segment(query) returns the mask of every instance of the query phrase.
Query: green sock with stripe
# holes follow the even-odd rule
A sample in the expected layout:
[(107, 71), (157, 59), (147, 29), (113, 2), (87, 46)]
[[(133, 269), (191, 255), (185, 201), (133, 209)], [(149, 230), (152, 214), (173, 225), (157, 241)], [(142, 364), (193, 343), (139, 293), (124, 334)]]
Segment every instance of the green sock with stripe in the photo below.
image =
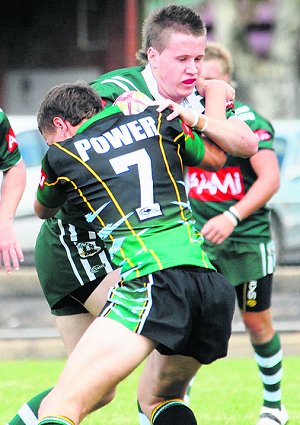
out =
[(52, 387), (36, 395), (21, 407), (17, 413), (7, 425), (37, 425), (38, 421), (38, 410), (41, 402), (52, 389)]
[(264, 388), (264, 398), (263, 405), (270, 408), (281, 408), (281, 383), (283, 371), (282, 366), (283, 353), (282, 352), (280, 340), (278, 333), (275, 333), (272, 339), (268, 342), (260, 345), (252, 344), (255, 352), (256, 361), (259, 368), (261, 380)]

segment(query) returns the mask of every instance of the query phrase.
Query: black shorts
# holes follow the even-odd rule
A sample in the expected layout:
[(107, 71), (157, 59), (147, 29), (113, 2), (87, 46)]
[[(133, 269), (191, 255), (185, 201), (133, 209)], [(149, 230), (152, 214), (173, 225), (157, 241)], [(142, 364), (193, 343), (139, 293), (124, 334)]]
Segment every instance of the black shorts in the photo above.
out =
[(272, 286), (273, 278), (273, 274), (269, 274), (261, 278), (247, 282), (243, 283), (235, 287), (237, 298), (238, 304), (241, 311), (252, 312), (260, 312), (270, 308), (271, 304)]
[(118, 321), (133, 331), (158, 342), (157, 349), (163, 355), (177, 354), (194, 357), (202, 364), (208, 364), (219, 358), (226, 356), (231, 332), (231, 326), (235, 303), (235, 293), (234, 289), (225, 278), (217, 272), (194, 266), (181, 266), (167, 269), (127, 282), (122, 282), (112, 289), (108, 297), (108, 302), (102, 311), (101, 315)]
[(81, 286), (67, 296), (63, 298), (52, 307), (51, 313), (56, 316), (64, 316), (80, 314), (84, 313), (88, 313), (88, 311), (84, 306), (84, 304), (89, 297), (94, 291), (101, 283), (105, 276), (104, 277), (100, 277), (92, 281), (85, 283), (85, 285)]

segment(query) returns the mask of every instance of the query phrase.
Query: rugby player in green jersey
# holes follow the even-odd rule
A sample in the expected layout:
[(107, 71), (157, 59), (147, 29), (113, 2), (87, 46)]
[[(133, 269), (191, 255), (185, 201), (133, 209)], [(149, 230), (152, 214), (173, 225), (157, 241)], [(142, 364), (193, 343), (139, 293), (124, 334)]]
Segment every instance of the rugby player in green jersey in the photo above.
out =
[(26, 175), (25, 166), (22, 159), (14, 132), (4, 111), (0, 107), (0, 171), (4, 174), (1, 183), (0, 206), (0, 269), (4, 266), (7, 272), (11, 273), (12, 269), (19, 270), (19, 262), (23, 260), (23, 254), (15, 233), (13, 223), (17, 207), (20, 201), (25, 188), (26, 180)]
[[(205, 238), (204, 247), (214, 265), (230, 282), (234, 286), (241, 315), (247, 331), (250, 337), (264, 390), (263, 395), (263, 404), (257, 425), (286, 424), (288, 420), (288, 415), (281, 399), (282, 360), (283, 356), (279, 336), (272, 325), (271, 305), (272, 283), (275, 266), (275, 251), (270, 229), (270, 214), (266, 204), (279, 187), (280, 181), (279, 167), (274, 148), (274, 131), (271, 123), (249, 106), (235, 100), (236, 115), (245, 121), (254, 132), (258, 140), (258, 152), (249, 159), (242, 159), (229, 155), (223, 168), (216, 172), (210, 172), (202, 169), (190, 168), (189, 173), (190, 190), (189, 197), (198, 228)], [(233, 73), (233, 62), (230, 52), (220, 43), (208, 43), (205, 52), (205, 57), (202, 69), (202, 76), (206, 79), (220, 79), (230, 83)]]
[[(200, 112), (204, 112), (204, 106), (207, 115), (216, 116), (216, 103), (214, 99), (217, 94), (213, 87), (208, 85), (204, 81), (200, 89), (201, 96), (195, 87), (200, 74), (206, 39), (206, 30), (201, 18), (190, 9), (182, 6), (169, 6), (158, 11), (156, 15), (150, 16), (145, 27), (144, 35), (145, 41), (140, 55), (144, 59), (149, 57), (149, 66), (128, 68), (103, 75), (93, 83), (93, 87), (104, 97), (107, 105), (111, 104), (118, 95), (127, 90), (137, 89), (143, 91), (153, 98), (161, 99), (165, 97), (182, 102), (183, 106), (198, 108)], [(76, 209), (72, 207), (72, 215), (68, 214), (47, 221), (42, 229), (43, 235), (39, 236), (37, 243), (36, 258), (37, 270), (42, 279), (41, 284), (50, 288), (45, 293), (52, 310), (60, 324), (59, 328), (69, 353), (74, 347), (85, 329), (94, 317), (82, 305), (92, 286), (81, 284), (90, 282), (91, 278), (86, 272), (88, 267), (83, 268), (77, 246), (72, 242), (72, 238), (76, 238), (79, 222), (74, 220)], [(216, 124), (207, 128), (209, 137), (226, 151), (246, 157), (256, 152), (257, 143), (251, 131), (241, 120), (234, 118), (234, 114), (228, 102), (227, 115), (228, 120), (221, 120)], [(64, 258), (67, 265), (70, 257), (74, 260), (77, 267), (72, 274), (73, 263), (66, 268), (67, 274), (65, 278), (65, 269), (62, 270), (59, 280), (53, 278), (53, 274), (47, 265), (49, 255), (58, 258)], [(36, 407), (45, 394), (41, 394), (21, 410), (30, 410), (30, 415), (35, 417)], [(55, 248), (45, 257), (41, 248), (46, 238)], [(16, 425), (24, 423), (19, 414), (10, 424)], [(102, 242), (98, 236), (92, 241), (96, 246), (96, 253)], [(75, 304), (71, 304), (74, 297), (69, 295), (72, 291), (72, 286), (76, 293)], [(69, 237), (68, 252), (64, 247), (66, 237)], [(68, 287), (61, 285), (61, 281), (69, 283)], [(56, 293), (61, 297), (61, 302), (57, 302)], [(168, 71), (164, 75), (160, 74), (160, 69)], [(152, 32), (151, 20), (156, 21)], [(87, 294), (80, 290), (86, 288)], [(93, 273), (97, 274), (93, 265)], [(82, 282), (78, 284), (78, 276)], [(55, 265), (55, 259), (50, 263)], [(72, 226), (70, 231), (69, 220)], [(54, 295), (56, 304), (53, 303)], [(98, 277), (92, 276), (93, 280)], [(64, 244), (60, 243), (62, 239)]]
[[(99, 316), (86, 331), (72, 353), (54, 389), (44, 398), (39, 410), (39, 424), (79, 424), (88, 413), (106, 404), (113, 398), (117, 384), (132, 372), (155, 349), (171, 360), (173, 354), (181, 355), (180, 371), (190, 380), (201, 364), (208, 364), (226, 355), (234, 306), (233, 289), (225, 279), (215, 271), (201, 247), (202, 237), (194, 228), (194, 221), (187, 200), (182, 165), (199, 165), (211, 157), (206, 150), (207, 143), (185, 124), (191, 125), (203, 130), (205, 125), (213, 125), (214, 119), (184, 108), (171, 101), (165, 102), (175, 113), (161, 112), (165, 107), (150, 106), (137, 115), (125, 116), (116, 105), (101, 111), (101, 100), (91, 87), (76, 85), (60, 85), (50, 90), (43, 101), (38, 114), (38, 126), (50, 147), (42, 163), (42, 177), (35, 203), (35, 211), (40, 218), (50, 218), (67, 199), (82, 212), (82, 220), (86, 219), (108, 247), (112, 262), (120, 267), (121, 281), (109, 291), (106, 304)], [(154, 424), (172, 424), (175, 416), (178, 424), (196, 424), (196, 420), (191, 410), (179, 399), (170, 399), (155, 404), (147, 414)], [(215, 164), (224, 162), (226, 155), (215, 145)], [(170, 120), (177, 114), (185, 121)], [(89, 118), (90, 112), (99, 112)]]

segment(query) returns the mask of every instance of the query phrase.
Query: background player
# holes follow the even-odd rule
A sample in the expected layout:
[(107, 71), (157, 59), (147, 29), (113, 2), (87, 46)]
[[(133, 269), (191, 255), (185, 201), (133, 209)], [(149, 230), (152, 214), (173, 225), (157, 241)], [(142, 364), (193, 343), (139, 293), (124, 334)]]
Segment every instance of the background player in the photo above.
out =
[[(213, 264), (235, 286), (239, 308), (253, 347), (264, 390), (263, 397), (263, 405), (257, 425), (285, 424), (288, 420), (288, 415), (281, 401), (282, 353), (279, 335), (273, 328), (271, 313), (271, 301), (273, 274), (275, 269), (275, 248), (271, 236), (269, 211), (266, 204), (279, 187), (280, 181), (279, 167), (273, 144), (274, 140), (274, 131), (271, 123), (251, 107), (235, 100), (236, 115), (245, 121), (254, 132), (258, 140), (259, 151), (249, 159), (245, 159), (229, 156), (225, 165), (220, 171), (213, 173), (193, 168), (189, 170), (190, 189), (189, 196), (198, 227), (205, 238), (205, 247)], [(207, 43), (201, 76), (206, 79), (221, 79), (227, 82), (231, 82), (233, 71), (233, 62), (230, 52), (219, 43)]]
[(0, 207), (0, 269), (3, 265), (7, 272), (11, 273), (12, 269), (19, 270), (19, 262), (24, 260), (22, 251), (17, 240), (13, 224), (16, 211), (24, 191), (26, 182), (26, 173), (25, 166), (22, 159), (14, 132), (4, 111), (0, 107), (0, 170), (3, 174), (3, 178), (1, 184)]

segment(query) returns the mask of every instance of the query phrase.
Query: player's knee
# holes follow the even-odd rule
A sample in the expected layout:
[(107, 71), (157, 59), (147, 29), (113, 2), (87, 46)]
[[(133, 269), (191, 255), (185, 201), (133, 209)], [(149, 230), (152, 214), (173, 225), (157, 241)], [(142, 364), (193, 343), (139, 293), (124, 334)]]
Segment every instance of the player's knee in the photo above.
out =
[(109, 391), (97, 402), (97, 403), (94, 409), (92, 410), (96, 410), (102, 407), (103, 407), (108, 404), (114, 399), (116, 392), (116, 390), (114, 389)]
[(274, 328), (273, 330), (272, 322), (268, 320), (264, 320), (259, 314), (251, 313), (253, 314), (249, 314), (243, 315), (243, 320), (246, 328), (250, 335), (251, 339), (255, 341), (259, 341), (267, 339), (268, 337), (274, 333)]

